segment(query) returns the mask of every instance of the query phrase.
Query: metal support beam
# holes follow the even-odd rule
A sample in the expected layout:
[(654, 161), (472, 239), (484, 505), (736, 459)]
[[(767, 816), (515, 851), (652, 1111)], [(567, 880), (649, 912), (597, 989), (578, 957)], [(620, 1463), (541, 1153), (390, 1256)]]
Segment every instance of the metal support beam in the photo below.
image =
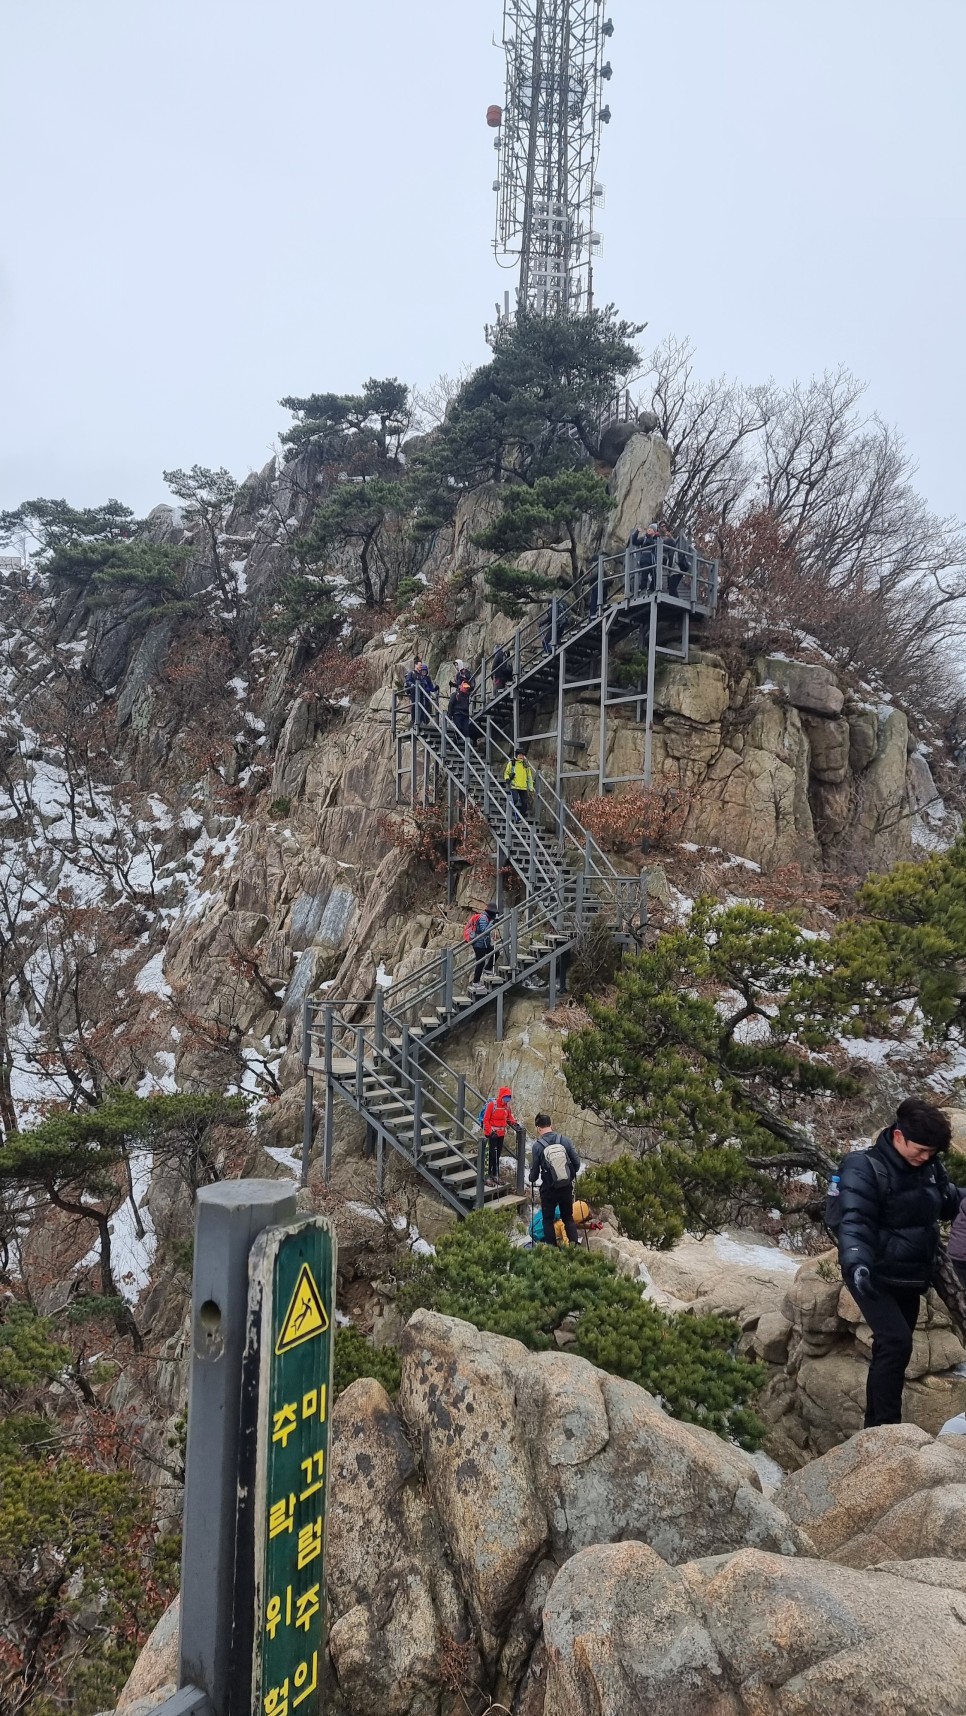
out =
[[(297, 1214), (295, 1186), (268, 1180), (237, 1180), (199, 1189), (196, 1201), (195, 1235), (180, 1616), (179, 1681), (184, 1688), (194, 1687), (208, 1696), (216, 1716), (227, 1716), (236, 1566), (236, 1539), (242, 1363), (247, 1331), (248, 1257), (255, 1238), (268, 1226), (293, 1220)], [(241, 1544), (237, 1548), (251, 1557), (254, 1546)]]
[(323, 1140), (323, 1173), (324, 1179), (327, 1184), (331, 1181), (333, 1146), (334, 1116), (334, 1083), (330, 1077), (326, 1083), (326, 1095)]
[(647, 679), (646, 694), (644, 769), (643, 777), (645, 786), (650, 786), (652, 781), (653, 726), (654, 718), (655, 678), (657, 644), (657, 602), (653, 601), (650, 607), (650, 619), (648, 637)]
[(555, 788), (559, 800), (562, 796), (563, 760), (565, 709), (566, 665), (567, 647), (560, 650), (557, 695), (556, 773)]
[(314, 1131), (314, 1081), (312, 1073), (307, 1071), (305, 1077), (305, 1092), (303, 1121), (302, 1154), (300, 1169), (300, 1182), (303, 1187), (308, 1186)]
[(601, 628), (601, 665), (599, 727), (598, 791), (603, 796), (606, 777), (607, 738), (607, 699), (609, 664), (609, 629), (605, 616)]

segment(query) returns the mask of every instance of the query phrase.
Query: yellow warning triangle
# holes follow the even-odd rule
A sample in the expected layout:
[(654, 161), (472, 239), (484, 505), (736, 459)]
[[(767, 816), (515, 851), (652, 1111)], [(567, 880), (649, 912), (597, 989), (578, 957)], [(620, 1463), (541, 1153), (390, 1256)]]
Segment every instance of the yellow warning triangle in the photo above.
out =
[(300, 1271), (294, 1292), (275, 1346), (275, 1355), (281, 1355), (311, 1338), (326, 1331), (329, 1327), (329, 1320), (317, 1285), (309, 1265), (304, 1263)]

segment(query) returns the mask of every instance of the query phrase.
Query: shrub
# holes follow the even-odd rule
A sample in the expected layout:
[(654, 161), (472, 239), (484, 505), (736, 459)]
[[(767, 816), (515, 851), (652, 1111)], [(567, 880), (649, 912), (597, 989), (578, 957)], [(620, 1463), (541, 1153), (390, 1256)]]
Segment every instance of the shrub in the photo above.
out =
[(462, 818), (447, 831), (447, 808), (445, 804), (416, 805), (404, 817), (386, 816), (381, 821), (381, 833), (387, 843), (438, 873), (445, 871), (449, 860), (456, 859), (474, 867), (493, 866), (493, 838), (482, 812), (473, 804), (466, 805)]
[(343, 696), (367, 697), (376, 687), (375, 670), (370, 660), (363, 656), (349, 654), (335, 645), (330, 645), (317, 656), (305, 676), (302, 687), (307, 694), (331, 701)]
[(667, 782), (655, 786), (608, 794), (579, 802), (574, 807), (579, 821), (603, 849), (625, 854), (637, 847), (644, 851), (663, 849), (679, 837), (686, 817), (687, 805), (681, 790)]
[(599, 918), (594, 918), (578, 935), (567, 969), (567, 985), (572, 997), (579, 1002), (589, 995), (598, 993), (614, 981), (621, 960), (621, 950), (611, 928)]
[(407, 1316), (420, 1306), (469, 1321), (482, 1329), (512, 1337), (535, 1351), (551, 1348), (554, 1331), (568, 1313), (578, 1313), (575, 1353), (659, 1395), (673, 1415), (735, 1438), (745, 1447), (759, 1446), (764, 1430), (747, 1406), (765, 1380), (762, 1368), (737, 1355), (738, 1326), (717, 1317), (669, 1317), (642, 1299), (640, 1287), (618, 1274), (612, 1263), (581, 1248), (575, 1252), (541, 1245), (530, 1251), (511, 1245), (505, 1221), (481, 1211), (438, 1240), (436, 1257), (411, 1260), (399, 1299), (400, 1310)]
[(362, 1377), (375, 1378), (393, 1397), (400, 1387), (400, 1358), (396, 1348), (389, 1346), (377, 1349), (355, 1327), (337, 1328), (335, 1337), (333, 1390), (335, 1399), (356, 1380)]

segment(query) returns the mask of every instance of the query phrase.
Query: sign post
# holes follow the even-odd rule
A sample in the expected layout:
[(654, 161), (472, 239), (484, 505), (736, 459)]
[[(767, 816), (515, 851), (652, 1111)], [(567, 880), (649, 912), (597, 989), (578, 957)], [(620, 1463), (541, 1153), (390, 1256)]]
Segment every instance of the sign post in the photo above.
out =
[(239, 1536), (252, 1552), (247, 1568), (239, 1567), (233, 1652), (238, 1679), (232, 1712), (250, 1709), (254, 1716), (318, 1716), (324, 1659), (324, 1558), (335, 1308), (336, 1238), (325, 1218), (312, 1217), (263, 1232), (252, 1247), (249, 1270), (248, 1332), (243, 1390)]

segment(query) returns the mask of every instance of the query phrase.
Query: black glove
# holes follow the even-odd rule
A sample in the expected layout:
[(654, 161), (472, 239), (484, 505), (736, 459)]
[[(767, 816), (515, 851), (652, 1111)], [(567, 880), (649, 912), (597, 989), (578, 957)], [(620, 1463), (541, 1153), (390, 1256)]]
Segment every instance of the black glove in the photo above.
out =
[(861, 1294), (868, 1298), (877, 1298), (878, 1294), (872, 1283), (870, 1271), (866, 1265), (858, 1265), (852, 1273), (851, 1284), (856, 1293)]

